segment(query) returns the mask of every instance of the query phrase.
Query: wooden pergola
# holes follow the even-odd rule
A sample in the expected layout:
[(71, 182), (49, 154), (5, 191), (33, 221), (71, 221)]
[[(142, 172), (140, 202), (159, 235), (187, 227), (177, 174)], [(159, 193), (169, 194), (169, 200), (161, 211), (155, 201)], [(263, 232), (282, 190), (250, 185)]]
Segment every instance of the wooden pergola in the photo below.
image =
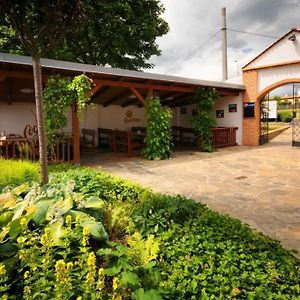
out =
[[(195, 91), (200, 87), (215, 87), (220, 97), (227, 96), (236, 96), (245, 89), (243, 85), (185, 78), (144, 72), (119, 69), (47, 59), (41, 59), (42, 69), (43, 83), (47, 83), (47, 78), (52, 75), (59, 74), (72, 77), (84, 73), (93, 80), (94, 86), (90, 92), (92, 102), (106, 107), (110, 105), (119, 105), (123, 107), (134, 105), (141, 107), (144, 105), (146, 96), (155, 94), (160, 97), (162, 104), (171, 107), (176, 107), (190, 104)], [(0, 101), (10, 104), (14, 102), (34, 102), (34, 94), (25, 94), (20, 91), (23, 89), (33, 89), (33, 84), (32, 61), (30, 57), (0, 53)], [(75, 107), (72, 108), (72, 123), (74, 155), (74, 163), (80, 164), (80, 145), (79, 122)]]

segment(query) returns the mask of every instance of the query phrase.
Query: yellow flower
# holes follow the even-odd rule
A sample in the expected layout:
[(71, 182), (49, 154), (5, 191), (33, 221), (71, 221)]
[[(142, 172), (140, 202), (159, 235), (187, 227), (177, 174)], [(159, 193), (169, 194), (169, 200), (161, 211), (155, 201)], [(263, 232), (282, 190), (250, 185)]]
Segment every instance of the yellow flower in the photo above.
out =
[(83, 234), (84, 236), (88, 236), (90, 232), (89, 233), (89, 228), (85, 227), (83, 229)]
[(89, 257), (87, 259), (87, 265), (90, 266), (95, 266), (96, 262), (96, 258), (94, 253), (92, 251), (89, 255)]
[(119, 281), (117, 277), (114, 277), (113, 282), (113, 289), (114, 291), (118, 289), (119, 285)]
[(71, 227), (72, 221), (72, 216), (71, 215), (67, 215), (66, 219), (66, 223), (67, 227)]
[(6, 269), (4, 265), (2, 264), (0, 264), (0, 277), (7, 275), (6, 274)]
[(50, 228), (46, 227), (44, 233), (41, 237), (41, 243), (44, 245), (49, 244), (51, 240), (50, 232)]
[(76, 218), (76, 224), (79, 224), (80, 222), (80, 215), (77, 215)]
[(22, 236), (21, 236), (17, 238), (17, 243), (21, 245), (22, 244), (26, 241), (26, 238)]
[(80, 296), (75, 299), (77, 300), (82, 300), (82, 297)]
[(30, 278), (29, 277), (30, 274), (29, 271), (26, 271), (24, 274), (24, 279)]
[(24, 227), (27, 227), (27, 219), (26, 218), (22, 218), (20, 222), (20, 225)]
[(31, 294), (31, 290), (29, 286), (25, 286), (24, 289), (24, 294), (27, 295)]
[(67, 270), (71, 270), (73, 268), (73, 264), (74, 263), (70, 262), (69, 263), (68, 262), (66, 266)]

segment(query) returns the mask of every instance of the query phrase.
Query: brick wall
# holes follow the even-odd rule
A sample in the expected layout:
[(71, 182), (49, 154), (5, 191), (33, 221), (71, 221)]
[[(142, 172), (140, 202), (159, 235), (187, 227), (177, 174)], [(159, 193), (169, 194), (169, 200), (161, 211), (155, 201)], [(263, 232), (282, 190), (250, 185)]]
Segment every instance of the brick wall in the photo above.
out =
[(257, 70), (243, 71), (243, 84), (245, 85), (246, 89), (243, 95), (243, 102), (255, 102), (255, 118), (243, 118), (243, 145), (251, 146), (255, 146), (259, 145), (260, 125), (260, 105), (258, 100), (257, 102), (257, 96), (258, 92), (257, 88), (258, 76)]

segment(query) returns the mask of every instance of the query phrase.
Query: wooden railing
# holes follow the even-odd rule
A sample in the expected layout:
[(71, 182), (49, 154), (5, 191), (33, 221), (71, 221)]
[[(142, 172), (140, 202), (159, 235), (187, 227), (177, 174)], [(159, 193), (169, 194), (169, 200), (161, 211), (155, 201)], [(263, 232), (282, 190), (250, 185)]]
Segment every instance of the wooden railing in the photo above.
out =
[[(0, 140), (0, 157), (7, 159), (28, 159), (33, 161), (38, 160), (39, 156), (38, 142), (32, 140), (20, 137), (11, 137), (9, 138)], [(72, 162), (73, 158), (73, 142), (71, 137), (61, 139), (54, 147), (48, 149), (48, 158), (49, 162), (55, 162), (59, 161), (66, 162)]]
[(214, 147), (218, 147), (233, 146), (237, 144), (236, 139), (236, 132), (238, 128), (236, 127), (218, 127), (212, 129), (212, 142), (214, 146)]

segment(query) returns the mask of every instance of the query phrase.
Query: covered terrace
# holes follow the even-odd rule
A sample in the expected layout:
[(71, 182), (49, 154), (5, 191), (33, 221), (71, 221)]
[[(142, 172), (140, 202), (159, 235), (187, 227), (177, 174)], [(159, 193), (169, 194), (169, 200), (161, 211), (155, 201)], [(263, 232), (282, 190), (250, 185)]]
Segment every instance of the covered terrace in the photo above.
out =
[[(42, 67), (43, 84), (45, 85), (49, 76), (57, 74), (72, 77), (84, 73), (93, 80), (94, 85), (90, 92), (91, 94), (91, 102), (97, 105), (101, 110), (111, 106), (118, 106), (125, 111), (130, 107), (137, 108), (143, 108), (146, 97), (156, 95), (160, 97), (163, 105), (174, 109), (180, 107), (192, 104), (191, 100), (198, 87), (213, 87), (217, 89), (220, 98), (227, 97), (239, 97), (244, 89), (243, 85), (185, 78), (180, 77), (163, 75), (145, 72), (135, 71), (61, 61), (49, 59), (41, 59)], [(7, 132), (13, 133), (14, 130), (17, 133), (19, 138), (23, 138), (22, 133), (26, 125), (34, 123), (34, 119), (28, 120), (25, 116), (26, 114), (24, 110), (27, 106), (34, 116), (34, 102), (33, 81), (32, 62), (31, 57), (6, 54), (0, 52), (0, 132), (3, 136)], [(74, 163), (80, 164), (80, 127), (83, 128), (76, 112), (76, 107), (73, 107), (70, 113), (72, 139), (73, 159)], [(99, 127), (99, 120), (100, 116), (98, 112), (94, 117), (95, 121), (94, 128)], [(84, 116), (88, 120), (90, 117), (89, 112)], [(117, 126), (111, 125), (109, 129), (118, 128)], [(7, 117), (12, 112), (14, 113), (14, 117)], [(111, 116), (112, 124), (115, 117)]]

